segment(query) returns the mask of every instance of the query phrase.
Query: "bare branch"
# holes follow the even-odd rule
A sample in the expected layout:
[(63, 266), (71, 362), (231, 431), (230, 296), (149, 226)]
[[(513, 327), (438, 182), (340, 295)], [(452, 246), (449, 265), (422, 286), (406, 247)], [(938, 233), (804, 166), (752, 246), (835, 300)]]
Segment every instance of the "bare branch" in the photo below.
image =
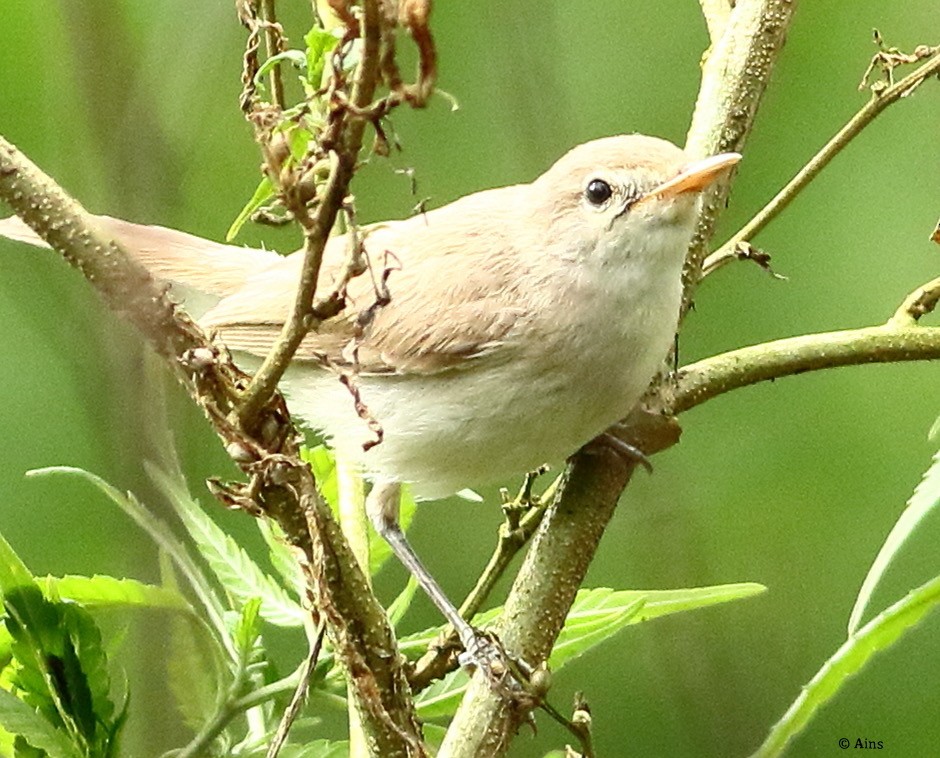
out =
[[(312, 307), (324, 249), (337, 215), (347, 195), (349, 183), (356, 167), (366, 125), (362, 118), (350, 118), (333, 150), (330, 174), (318, 203), (315, 215), (311, 219), (302, 208), (295, 215), (303, 227), (305, 242), (304, 262), (293, 309), (276, 343), (255, 375), (243, 399), (239, 414), (243, 423), (250, 426), (260, 408), (276, 387), (294, 354), (308, 332), (318, 321)], [(361, 23), (362, 45), (350, 102), (354, 108), (363, 109), (371, 102), (378, 83), (381, 18), (378, 0), (364, 0)]]
[(779, 193), (740, 230), (715, 252), (706, 258), (703, 265), (703, 275), (708, 275), (735, 259), (739, 243), (749, 241), (779, 214), (829, 163), (839, 153), (867, 126), (889, 106), (910, 94), (928, 78), (940, 72), (940, 52), (936, 52), (923, 65), (901, 80), (885, 88), (873, 87), (871, 99), (846, 124), (797, 174)]
[(862, 364), (940, 359), (940, 328), (894, 326), (890, 323), (882, 326), (807, 335), (774, 341), (740, 349), (705, 359), (679, 370), (674, 397), (667, 405), (667, 412), (678, 414), (726, 392), (761, 382), (823, 369)]
[(903, 326), (910, 326), (917, 322), (920, 318), (934, 310), (940, 302), (940, 276), (915, 290), (904, 301), (889, 321), (888, 325)]
[[(702, 81), (691, 125), (687, 136), (686, 149), (694, 158), (728, 151), (743, 152), (746, 139), (752, 127), (759, 103), (769, 81), (773, 66), (784, 44), (787, 30), (796, 7), (796, 0), (739, 0), (731, 12), (725, 31), (713, 48), (703, 67)], [(683, 313), (690, 307), (694, 289), (701, 277), (701, 269), (718, 215), (725, 206), (730, 189), (730, 177), (707, 190), (705, 195), (698, 227), (690, 249), (683, 275), (684, 290)]]
[(732, 5), (730, 0), (699, 0), (702, 11), (708, 30), (711, 45), (715, 45), (724, 32), (732, 9)]

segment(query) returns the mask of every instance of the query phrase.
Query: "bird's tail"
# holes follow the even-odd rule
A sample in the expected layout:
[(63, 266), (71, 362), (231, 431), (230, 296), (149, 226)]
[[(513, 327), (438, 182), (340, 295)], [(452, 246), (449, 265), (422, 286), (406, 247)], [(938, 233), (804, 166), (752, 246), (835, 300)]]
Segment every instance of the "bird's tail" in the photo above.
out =
[[(187, 292), (191, 291), (217, 299), (235, 293), (243, 287), (247, 279), (280, 260), (281, 256), (271, 251), (221, 244), (194, 235), (160, 226), (142, 225), (106, 216), (92, 216), (100, 232), (118, 242), (143, 266), (155, 277)], [(0, 219), (0, 237), (48, 248), (48, 244), (17, 216)], [(191, 300), (188, 294), (183, 300)]]

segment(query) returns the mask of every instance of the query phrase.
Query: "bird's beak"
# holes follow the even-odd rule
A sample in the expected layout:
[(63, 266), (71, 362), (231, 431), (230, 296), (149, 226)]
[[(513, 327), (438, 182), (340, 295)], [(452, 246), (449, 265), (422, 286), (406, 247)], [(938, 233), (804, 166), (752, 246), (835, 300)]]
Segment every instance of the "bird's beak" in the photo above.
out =
[(691, 162), (683, 167), (677, 175), (655, 187), (640, 198), (639, 203), (651, 198), (668, 199), (683, 193), (701, 191), (710, 185), (725, 171), (739, 162), (742, 156), (737, 153), (724, 153)]

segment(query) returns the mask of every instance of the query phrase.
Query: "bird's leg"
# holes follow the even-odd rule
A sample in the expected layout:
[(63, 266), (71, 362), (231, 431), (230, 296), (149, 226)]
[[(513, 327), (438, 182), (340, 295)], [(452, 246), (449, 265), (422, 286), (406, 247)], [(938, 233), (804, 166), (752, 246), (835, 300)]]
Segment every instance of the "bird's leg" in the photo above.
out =
[(458, 659), (461, 665), (476, 665), (484, 667), (488, 673), (499, 679), (505, 676), (505, 665), (501, 664), (502, 652), (494, 639), (475, 629), (462, 618), (454, 604), (450, 601), (440, 586), (423, 564), (409, 543), (399, 523), (400, 483), (393, 481), (380, 479), (375, 482), (366, 502), (367, 513), (378, 533), (384, 538), (400, 561), (416, 579), (424, 591), (456, 631), (465, 650)]
[(612, 451), (631, 463), (642, 465), (651, 474), (653, 470), (651, 462), (645, 453), (635, 446), (618, 436), (617, 432), (625, 428), (620, 424), (615, 424), (609, 429), (584, 445), (580, 450), (588, 454), (597, 454), (604, 449)]

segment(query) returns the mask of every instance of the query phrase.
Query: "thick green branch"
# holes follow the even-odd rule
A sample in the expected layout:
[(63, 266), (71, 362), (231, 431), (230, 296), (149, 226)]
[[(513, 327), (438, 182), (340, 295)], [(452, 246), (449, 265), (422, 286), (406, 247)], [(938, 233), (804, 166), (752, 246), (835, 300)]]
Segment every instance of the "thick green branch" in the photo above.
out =
[[(743, 152), (747, 136), (750, 132), (763, 94), (769, 82), (773, 67), (784, 45), (786, 33), (796, 8), (796, 0), (739, 0), (731, 11), (721, 37), (715, 42), (703, 66), (702, 81), (694, 113), (687, 137), (686, 150), (692, 157), (702, 157), (728, 151)], [(689, 252), (683, 278), (685, 292), (683, 312), (688, 310), (696, 286), (701, 277), (702, 264), (720, 212), (725, 206), (730, 189), (730, 181), (726, 180), (717, 184), (705, 194), (697, 231)]]
[(749, 385), (816, 370), (852, 365), (940, 359), (940, 327), (905, 326), (888, 325), (800, 336), (743, 348), (702, 360), (681, 369), (678, 373), (675, 393), (665, 410), (673, 414), (679, 414), (721, 394)]

